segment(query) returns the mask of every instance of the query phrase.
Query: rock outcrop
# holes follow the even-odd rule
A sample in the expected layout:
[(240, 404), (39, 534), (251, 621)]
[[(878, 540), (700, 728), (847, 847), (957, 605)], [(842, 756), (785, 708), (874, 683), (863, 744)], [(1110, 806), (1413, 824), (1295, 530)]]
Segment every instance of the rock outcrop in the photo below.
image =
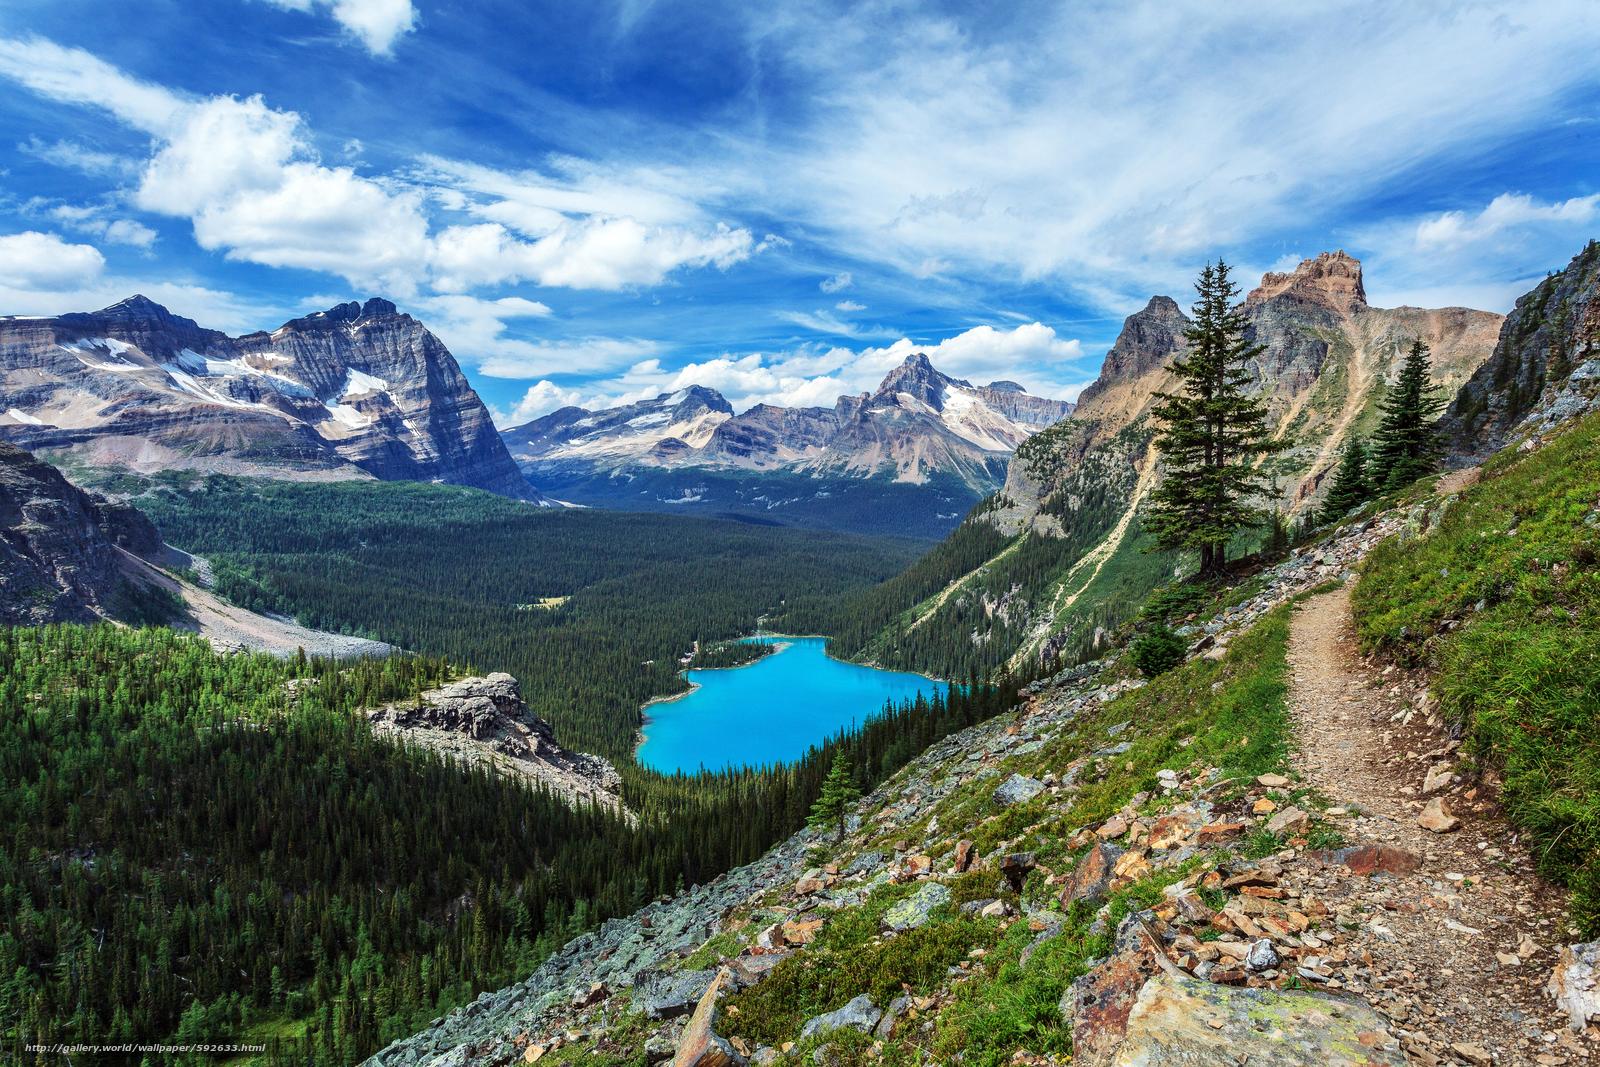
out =
[(566, 750), (556, 742), (551, 727), (528, 710), (516, 679), (503, 672), (468, 678), (422, 693), (417, 700), (387, 705), (367, 713), (375, 733), (419, 745), (469, 763), (484, 763), (544, 786), (574, 802), (591, 802), (614, 811), (624, 811), (620, 797), (621, 779), (613, 766), (601, 756)]
[(122, 614), (138, 596), (138, 584), (128, 577), (124, 554), (152, 555), (162, 547), (155, 527), (137, 510), (85, 492), (71, 485), (55, 468), (14, 446), (0, 441), (0, 623), (30, 625), (57, 622), (91, 622)]
[(27, 448), (65, 450), (91, 464), (151, 470), (178, 468), (287, 477), (359, 477), (450, 482), (526, 499), (538, 499), (499, 439), (487, 410), (442, 342), (421, 323), (383, 299), (352, 302), (291, 321), (273, 331), (231, 337), (174, 314), (140, 295), (97, 312), (46, 318), (0, 318), (0, 436)]

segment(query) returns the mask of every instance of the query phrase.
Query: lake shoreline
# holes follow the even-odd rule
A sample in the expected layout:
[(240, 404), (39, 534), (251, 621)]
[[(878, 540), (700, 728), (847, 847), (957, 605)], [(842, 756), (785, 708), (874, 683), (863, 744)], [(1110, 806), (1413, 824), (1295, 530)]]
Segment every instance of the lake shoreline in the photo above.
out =
[[(756, 633), (737, 640), (770, 645), (774, 652), (749, 662), (725, 667), (685, 667), (680, 673), (690, 687), (681, 693), (652, 697), (641, 706), (641, 726), (635, 733), (632, 753), (636, 766), (662, 774), (692, 774), (683, 746), (704, 747), (708, 753), (722, 749), (727, 759), (719, 768), (780, 765), (800, 759), (812, 745), (825, 742), (841, 730), (860, 729), (866, 721), (919, 696), (939, 696), (955, 687), (946, 680), (912, 672), (889, 670), (833, 656), (829, 650), (831, 638), (824, 634)], [(801, 647), (803, 660), (777, 669), (795, 676), (776, 684), (764, 672), (759, 680), (727, 683), (717, 678), (718, 695), (736, 702), (731, 705), (711, 699), (703, 712), (710, 717), (692, 724), (677, 714), (670, 735), (654, 734), (663, 718), (649, 713), (653, 708), (699, 695), (712, 680), (694, 681), (689, 676), (700, 670), (720, 676), (772, 666), (782, 653)], [(640, 757), (652, 736), (678, 758), (663, 758), (654, 766)], [(760, 740), (751, 745), (751, 716), (769, 715), (755, 734)], [(762, 745), (780, 751), (761, 751)]]

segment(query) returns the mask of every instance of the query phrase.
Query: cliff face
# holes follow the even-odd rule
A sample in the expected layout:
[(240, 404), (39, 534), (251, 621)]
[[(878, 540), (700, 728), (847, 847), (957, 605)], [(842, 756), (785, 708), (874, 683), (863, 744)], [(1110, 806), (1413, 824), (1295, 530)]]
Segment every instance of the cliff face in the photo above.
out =
[(228, 337), (136, 296), (101, 311), (46, 319), (0, 319), (0, 436), (32, 449), (65, 449), (93, 464), (127, 466), (147, 471), (172, 467), (289, 477), (368, 477), (451, 482), (527, 499), (537, 498), (499, 439), (486, 409), (445, 346), (422, 324), (382, 299), (346, 304), (287, 323), (275, 331)]
[(0, 620), (8, 624), (33, 625), (57, 622), (93, 622), (112, 614), (125, 591), (121, 549), (140, 555), (153, 555), (162, 545), (154, 527), (138, 510), (97, 498), (70, 485), (56, 469), (13, 446), (0, 441)]
[(1547, 278), (1519, 300), (1505, 320), (1492, 355), (1461, 388), (1441, 420), (1453, 457), (1460, 461), (1476, 460), (1504, 445), (1520, 424), (1531, 416), (1558, 422), (1592, 409), (1600, 379), (1600, 275), (1600, 243), (1591, 241), (1563, 270)]

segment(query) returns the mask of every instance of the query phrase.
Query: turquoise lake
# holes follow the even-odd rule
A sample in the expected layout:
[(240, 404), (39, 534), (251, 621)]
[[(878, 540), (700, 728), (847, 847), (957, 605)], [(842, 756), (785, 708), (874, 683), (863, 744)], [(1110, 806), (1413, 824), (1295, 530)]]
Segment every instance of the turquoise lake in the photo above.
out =
[(782, 647), (753, 664), (727, 669), (686, 671), (685, 678), (699, 688), (678, 699), (650, 704), (645, 710), (644, 743), (636, 750), (638, 763), (661, 772), (708, 770), (786, 762), (799, 758), (809, 747), (882, 711), (886, 701), (897, 704), (914, 698), (920, 692), (930, 696), (947, 691), (945, 684), (916, 674), (886, 671), (833, 659), (826, 654), (827, 638), (774, 636), (748, 639)]

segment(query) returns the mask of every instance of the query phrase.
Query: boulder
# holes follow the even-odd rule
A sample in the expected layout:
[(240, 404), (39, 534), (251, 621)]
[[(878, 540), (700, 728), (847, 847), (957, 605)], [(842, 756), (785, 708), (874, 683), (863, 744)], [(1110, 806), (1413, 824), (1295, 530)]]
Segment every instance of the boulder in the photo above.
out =
[(805, 1023), (800, 1034), (802, 1040), (831, 1030), (852, 1029), (866, 1033), (871, 1032), (884, 1015), (865, 994), (854, 998), (839, 1009), (816, 1016)]
[(656, 973), (641, 977), (635, 984), (632, 997), (632, 1006), (641, 1011), (650, 1019), (661, 1019), (684, 1014), (692, 1010), (701, 996), (717, 975), (713, 970), (687, 970), (670, 973)]
[(718, 997), (729, 978), (725, 969), (714, 978), (701, 997), (679, 1040), (671, 1067), (743, 1067), (747, 1061), (723, 1038), (714, 1032)]
[(922, 926), (927, 922), (933, 910), (949, 901), (951, 896), (949, 888), (938, 882), (926, 882), (909, 896), (890, 907), (884, 914), (884, 924), (892, 930), (901, 931)]
[(1460, 820), (1456, 818), (1443, 797), (1436, 796), (1427, 803), (1417, 820), (1418, 825), (1434, 833), (1446, 833), (1456, 830), (1460, 825)]
[(957, 843), (953, 860), (953, 868), (956, 873), (966, 873), (971, 867), (975, 857), (974, 848), (974, 843), (970, 840), (962, 840)]
[(1078, 900), (1092, 903), (1103, 899), (1109, 890), (1115, 864), (1124, 856), (1124, 850), (1105, 842), (1099, 842), (1081, 859), (1067, 880), (1060, 894), (1061, 903), (1065, 907)]
[(1294, 805), (1279, 811), (1268, 820), (1267, 827), (1271, 833), (1297, 835), (1303, 833), (1310, 827), (1310, 815)]
[(1138, 919), (1130, 915), (1119, 928), (1113, 954), (1074, 982), (1063, 996), (1059, 1009), (1072, 1034), (1074, 1067), (1108, 1067), (1123, 1039), (1131, 1011), (1145, 982), (1158, 971), (1158, 966), (1142, 935)]
[(1426, 795), (1437, 793), (1447, 788), (1451, 783), (1453, 775), (1451, 765), (1447, 763), (1442, 763), (1434, 766), (1426, 773), (1421, 792)]
[(1557, 964), (1547, 985), (1547, 991), (1561, 1011), (1567, 1015), (1571, 1028), (1581, 1032), (1589, 1021), (1600, 1021), (1600, 940), (1586, 943), (1567, 945), (1562, 949)]
[(998, 786), (993, 793), (994, 801), (1004, 807), (1028, 801), (1039, 795), (1046, 788), (1041, 781), (1014, 773)]
[(1387, 875), (1400, 876), (1411, 874), (1421, 867), (1421, 859), (1412, 852), (1392, 846), (1377, 844), (1343, 848), (1335, 850), (1313, 853), (1314, 857), (1326, 863), (1343, 865), (1354, 875), (1366, 877)]
[(1236, 988), (1164, 973), (1144, 983), (1128, 1016), (1125, 1036), (1110, 1063), (1111, 1067), (1156, 1067), (1160, 1065), (1227, 1063), (1271, 1064), (1275, 1067), (1404, 1067), (1406, 1059), (1383, 1018), (1366, 1004), (1319, 993), (1264, 988)]

